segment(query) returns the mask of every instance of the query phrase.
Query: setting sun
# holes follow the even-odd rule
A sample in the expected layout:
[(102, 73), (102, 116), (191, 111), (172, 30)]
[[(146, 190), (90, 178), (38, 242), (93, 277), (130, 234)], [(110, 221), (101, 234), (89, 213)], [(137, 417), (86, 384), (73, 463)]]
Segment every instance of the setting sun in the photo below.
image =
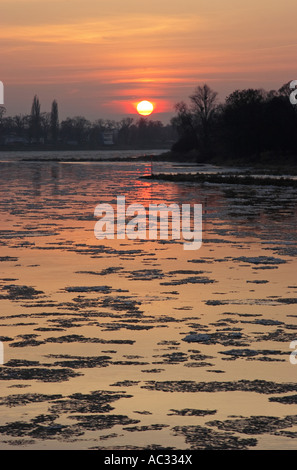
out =
[(147, 116), (151, 114), (153, 112), (154, 108), (153, 104), (151, 102), (147, 101), (142, 101), (137, 104), (137, 111), (140, 115)]

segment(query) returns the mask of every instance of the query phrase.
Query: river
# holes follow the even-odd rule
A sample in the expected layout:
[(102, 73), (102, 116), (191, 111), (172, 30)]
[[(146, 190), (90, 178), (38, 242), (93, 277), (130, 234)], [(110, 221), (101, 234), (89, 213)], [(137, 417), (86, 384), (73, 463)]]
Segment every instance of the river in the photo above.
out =
[[(0, 369), (0, 449), (149, 449), (159, 448), (188, 449), (296, 449), (297, 427), (297, 368), (292, 341), (297, 340), (297, 283), (296, 279), (297, 235), (297, 189), (272, 186), (182, 183), (145, 180), (140, 177), (151, 172), (151, 161), (107, 161), (111, 158), (144, 155), (138, 152), (110, 152), (106, 154), (67, 152), (67, 158), (79, 156), (87, 160), (77, 162), (48, 161), (50, 157), (65, 158), (65, 153), (7, 152), (0, 156), (0, 204), (1, 220), (0, 243), (0, 339), (3, 345), (4, 363)], [(127, 204), (138, 203), (147, 209), (150, 203), (202, 204), (202, 247), (195, 251), (184, 250), (182, 240), (116, 239), (96, 240), (94, 209), (99, 203), (115, 206), (117, 196), (125, 196)], [(181, 166), (168, 162), (153, 162), (154, 171), (192, 171), (191, 166)], [(93, 155), (107, 160), (102, 162), (87, 161)], [(222, 171), (215, 167), (203, 166), (202, 171)], [(36, 157), (40, 161), (25, 161)]]

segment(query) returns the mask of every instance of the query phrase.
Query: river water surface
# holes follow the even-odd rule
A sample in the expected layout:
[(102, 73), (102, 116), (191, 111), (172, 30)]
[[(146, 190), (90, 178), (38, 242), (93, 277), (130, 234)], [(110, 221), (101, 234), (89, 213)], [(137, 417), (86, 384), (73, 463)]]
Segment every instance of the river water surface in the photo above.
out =
[[(126, 449), (164, 448), (181, 449), (293, 449), (297, 447), (297, 367), (291, 343), (297, 339), (297, 234), (297, 190), (283, 187), (180, 183), (145, 180), (140, 177), (151, 172), (151, 161), (109, 162), (78, 162), (22, 161), (37, 154), (2, 153), (0, 165), (0, 209), (1, 217), (0, 248), (0, 339), (4, 346), (4, 363), (0, 369), (0, 449)], [(97, 240), (94, 235), (94, 209), (98, 203), (116, 204), (116, 196), (125, 196), (127, 204), (139, 203), (147, 208), (150, 203), (203, 204), (203, 246), (198, 251), (185, 251), (181, 240)], [(192, 169), (161, 162), (153, 164), (154, 171), (188, 171)], [(200, 171), (223, 171), (205, 165)]]

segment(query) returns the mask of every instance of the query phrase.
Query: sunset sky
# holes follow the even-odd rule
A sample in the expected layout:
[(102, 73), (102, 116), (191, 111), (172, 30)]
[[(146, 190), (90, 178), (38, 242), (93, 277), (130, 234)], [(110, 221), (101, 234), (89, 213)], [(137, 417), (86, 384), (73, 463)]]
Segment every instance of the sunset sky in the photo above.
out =
[(108, 118), (119, 120), (127, 115), (136, 116), (135, 104), (145, 98), (155, 103), (155, 112), (150, 117), (167, 122), (174, 113), (174, 104), (181, 100), (186, 100), (196, 86), (206, 83), (218, 93), (220, 100), (236, 89), (251, 88), (277, 89), (286, 82), (297, 78), (297, 47), (296, 0), (210, 0), (150, 0), (146, 2), (136, 0), (0, 0), (0, 79), (4, 84), (7, 115), (29, 113), (34, 94), (39, 95), (42, 111), (49, 111), (53, 98), (58, 100), (61, 120), (68, 116), (83, 115), (89, 119)]

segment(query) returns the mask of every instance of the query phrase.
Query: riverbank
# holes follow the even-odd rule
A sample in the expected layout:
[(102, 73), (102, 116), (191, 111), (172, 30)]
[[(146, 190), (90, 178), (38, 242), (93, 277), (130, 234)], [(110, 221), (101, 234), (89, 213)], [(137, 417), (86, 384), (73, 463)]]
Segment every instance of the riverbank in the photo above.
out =
[(156, 174), (152, 173), (152, 174), (143, 176), (140, 178), (146, 179), (179, 182), (209, 183), (224, 184), (241, 184), (250, 186), (253, 185), (259, 185), (264, 186), (271, 185), (297, 188), (297, 180), (291, 178), (267, 176), (253, 176), (249, 174), (244, 175), (240, 174), (226, 174), (218, 173), (214, 174), (198, 173), (170, 174), (162, 173)]
[[(162, 149), (156, 150), (152, 149), (148, 152), (146, 149), (132, 150), (130, 151), (117, 149), (113, 151), (117, 153), (126, 152), (136, 153), (136, 155), (109, 157), (107, 161), (116, 162), (128, 162), (132, 161), (147, 162), (147, 161), (160, 162), (191, 163), (195, 164), (195, 159), (187, 159), (181, 154), (177, 154), (170, 152), (171, 151), (159, 153)], [(97, 156), (78, 157), (74, 156), (68, 157), (69, 153), (68, 151), (64, 157), (63, 155), (58, 157), (55, 156), (41, 157), (37, 155), (19, 159), (22, 161), (65, 162), (80, 162), (84, 161), (93, 162), (105, 162), (107, 158), (102, 158), (101, 153), (107, 154), (108, 153), (112, 154), (113, 152), (110, 148), (110, 150), (101, 151), (100, 153), (97, 151), (87, 151), (87, 153), (97, 153)]]
[(127, 150), (112, 150), (112, 149), (97, 151), (91, 151), (89, 150), (81, 152), (67, 150), (54, 152), (50, 151), (41, 151), (37, 152), (25, 151), (21, 152), (17, 151), (13, 152), (0, 152), (0, 161), (39, 162), (67, 163), (86, 162), (114, 162), (141, 161), (145, 162), (150, 161), (153, 159), (158, 159), (158, 155), (161, 155), (161, 160), (164, 150), (156, 148), (149, 151), (147, 149)]
[(268, 170), (270, 174), (280, 175), (285, 173), (292, 175), (297, 175), (297, 155), (281, 155), (277, 156), (274, 154), (268, 152), (258, 155), (252, 155), (244, 157), (238, 157), (238, 158), (227, 155), (219, 155), (213, 156), (207, 159), (201, 157), (196, 151), (193, 150), (186, 153), (178, 153), (170, 151), (163, 154), (165, 158), (171, 161), (176, 161), (195, 164), (199, 165), (204, 164), (208, 164), (216, 166), (222, 166), (230, 168), (242, 168), (243, 170), (252, 169), (259, 174), (262, 170), (265, 174)]

